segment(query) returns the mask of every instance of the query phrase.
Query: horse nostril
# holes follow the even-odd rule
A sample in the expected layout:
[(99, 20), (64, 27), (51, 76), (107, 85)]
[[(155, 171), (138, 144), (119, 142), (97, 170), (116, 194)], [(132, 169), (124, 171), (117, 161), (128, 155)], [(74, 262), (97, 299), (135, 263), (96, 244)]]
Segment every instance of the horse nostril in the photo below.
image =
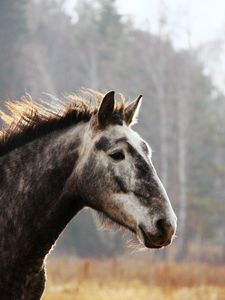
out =
[(162, 235), (164, 235), (168, 236), (168, 237), (173, 235), (174, 231), (174, 229), (172, 225), (165, 219), (160, 219), (156, 222), (156, 226), (158, 230), (159, 230)]

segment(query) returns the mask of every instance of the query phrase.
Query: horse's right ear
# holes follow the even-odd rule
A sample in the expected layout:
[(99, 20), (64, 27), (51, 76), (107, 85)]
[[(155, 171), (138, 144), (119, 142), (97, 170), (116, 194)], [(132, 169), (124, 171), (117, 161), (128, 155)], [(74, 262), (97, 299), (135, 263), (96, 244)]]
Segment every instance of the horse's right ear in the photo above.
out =
[(104, 127), (108, 125), (110, 123), (113, 112), (114, 112), (115, 100), (114, 95), (115, 97), (115, 93), (114, 91), (110, 91), (104, 96), (101, 103), (97, 114), (98, 118), (98, 124), (100, 127)]
[(128, 104), (125, 109), (124, 118), (127, 125), (127, 126), (131, 126), (137, 122), (137, 118), (141, 104), (142, 100), (142, 95), (139, 95), (137, 99)]

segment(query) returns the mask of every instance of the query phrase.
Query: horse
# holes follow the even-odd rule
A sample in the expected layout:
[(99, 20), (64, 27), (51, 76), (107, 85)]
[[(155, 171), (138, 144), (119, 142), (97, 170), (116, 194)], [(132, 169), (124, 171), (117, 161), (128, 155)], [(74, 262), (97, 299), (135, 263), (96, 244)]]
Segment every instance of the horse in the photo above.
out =
[(104, 94), (92, 92), (97, 100), (95, 104), (88, 102), (88, 96), (82, 98), (72, 97), (69, 102), (59, 109), (48, 108), (44, 103), (37, 103), (26, 97), (21, 101), (7, 101), (6, 106), (9, 111), (1, 110), (1, 116), (7, 126), (2, 131), (0, 137), (0, 299), (9, 300), (35, 300), (40, 299), (45, 287), (45, 258), (66, 226), (75, 215), (86, 206), (102, 214), (113, 222), (133, 233), (146, 248), (161, 248), (170, 244), (174, 236), (177, 220), (167, 194), (160, 180), (152, 163), (152, 152), (150, 146), (131, 127), (136, 121), (141, 104), (142, 96), (131, 102), (122, 101), (116, 101), (114, 90)]

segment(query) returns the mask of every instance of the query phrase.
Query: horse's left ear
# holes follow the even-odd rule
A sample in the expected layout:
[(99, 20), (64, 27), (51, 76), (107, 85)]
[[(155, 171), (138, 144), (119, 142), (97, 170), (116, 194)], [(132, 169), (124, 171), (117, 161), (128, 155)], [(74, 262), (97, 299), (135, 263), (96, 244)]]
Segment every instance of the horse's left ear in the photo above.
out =
[(99, 108), (98, 113), (98, 124), (100, 127), (104, 127), (108, 125), (110, 122), (112, 115), (114, 111), (115, 101), (115, 93), (114, 91), (110, 91), (104, 96)]
[(131, 126), (137, 122), (137, 118), (139, 113), (139, 111), (142, 101), (142, 95), (139, 95), (138, 98), (133, 101), (126, 106), (124, 112), (124, 119), (127, 125), (130, 126)]

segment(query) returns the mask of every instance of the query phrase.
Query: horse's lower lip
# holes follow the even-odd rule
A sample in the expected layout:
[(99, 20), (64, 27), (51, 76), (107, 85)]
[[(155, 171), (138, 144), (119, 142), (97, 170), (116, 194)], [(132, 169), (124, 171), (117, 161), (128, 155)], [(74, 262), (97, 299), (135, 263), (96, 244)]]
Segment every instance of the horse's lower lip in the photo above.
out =
[(136, 230), (136, 233), (138, 238), (140, 242), (144, 244), (145, 247), (150, 248), (158, 249), (166, 246), (170, 244), (171, 242), (170, 240), (162, 242), (160, 242), (156, 241), (147, 234), (146, 233), (142, 226), (138, 226)]

